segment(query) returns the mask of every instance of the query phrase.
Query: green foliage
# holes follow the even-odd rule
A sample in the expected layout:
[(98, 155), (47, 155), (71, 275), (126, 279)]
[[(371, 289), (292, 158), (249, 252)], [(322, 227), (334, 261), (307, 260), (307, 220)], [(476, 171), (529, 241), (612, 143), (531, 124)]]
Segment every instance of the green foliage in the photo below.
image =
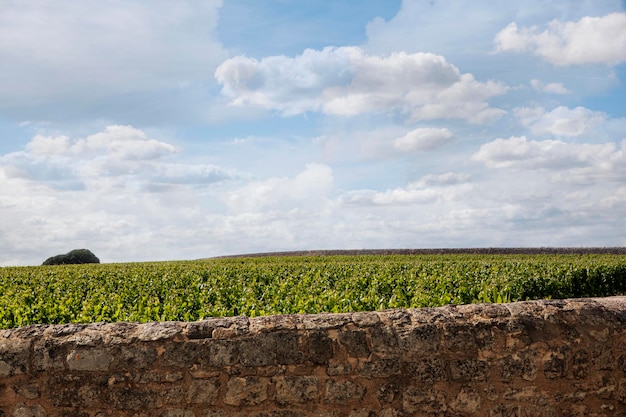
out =
[(77, 264), (100, 263), (100, 261), (92, 252), (87, 249), (78, 249), (68, 252), (67, 254), (57, 255), (49, 258), (44, 261), (43, 265), (56, 265)]
[(566, 298), (626, 294), (626, 255), (407, 255), (369, 256), (348, 256), (238, 258), (175, 262), (74, 265), (0, 268), (0, 328), (9, 328), (36, 323), (195, 320), (212, 316), (229, 316), (237, 314), (252, 316), (273, 314), (369, 311), (399, 307), (423, 307), (480, 302), (503, 302), (542, 298)]

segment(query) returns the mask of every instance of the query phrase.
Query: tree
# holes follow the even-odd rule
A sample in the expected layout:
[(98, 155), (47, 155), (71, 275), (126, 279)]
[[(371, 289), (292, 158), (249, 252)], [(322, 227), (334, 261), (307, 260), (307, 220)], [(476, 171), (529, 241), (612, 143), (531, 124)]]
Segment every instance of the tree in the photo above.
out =
[(100, 261), (90, 250), (86, 249), (78, 249), (70, 251), (66, 254), (57, 255), (49, 258), (44, 261), (42, 265), (52, 265), (75, 264), (100, 263)]

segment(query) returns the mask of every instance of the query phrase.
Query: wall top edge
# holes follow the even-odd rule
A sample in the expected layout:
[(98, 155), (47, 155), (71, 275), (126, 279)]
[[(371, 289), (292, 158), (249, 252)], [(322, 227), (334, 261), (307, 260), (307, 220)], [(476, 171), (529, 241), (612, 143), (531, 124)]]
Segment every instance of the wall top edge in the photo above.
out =
[(614, 297), (553, 300), (538, 300), (499, 304), (448, 305), (440, 307), (409, 309), (396, 309), (368, 312), (341, 313), (296, 314), (249, 317), (242, 316), (205, 319), (193, 322), (154, 322), (144, 323), (128, 322), (77, 324), (38, 324), (0, 331), (0, 342), (4, 339), (57, 339), (89, 347), (98, 344), (123, 344), (164, 340), (180, 341), (202, 339), (229, 339), (264, 333), (287, 331), (306, 331), (361, 328), (377, 326), (408, 327), (431, 325), (446, 327), (461, 325), (487, 324), (494, 325), (522, 320), (526, 324), (533, 321), (542, 322), (561, 322), (575, 317), (587, 321), (599, 316), (606, 320), (618, 322), (626, 327), (626, 296), (612, 296)]

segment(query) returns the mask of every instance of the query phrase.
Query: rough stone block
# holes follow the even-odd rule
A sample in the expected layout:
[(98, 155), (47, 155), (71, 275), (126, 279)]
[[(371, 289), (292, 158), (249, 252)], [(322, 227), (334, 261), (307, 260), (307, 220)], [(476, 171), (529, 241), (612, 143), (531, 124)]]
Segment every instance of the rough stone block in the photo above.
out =
[(77, 349), (79, 350), (74, 350), (69, 353), (66, 359), (69, 369), (75, 371), (107, 371), (114, 357), (110, 353), (103, 349)]
[(518, 352), (505, 357), (499, 361), (501, 380), (504, 382), (508, 382), (517, 377), (527, 381), (532, 381), (536, 379), (537, 374), (536, 351), (524, 351), (522, 352)]
[(330, 358), (332, 358), (334, 354), (333, 345), (333, 341), (328, 336), (326, 332), (320, 331), (313, 331), (308, 334), (308, 359), (315, 364), (326, 364)]
[(187, 402), (194, 404), (213, 404), (217, 400), (220, 383), (218, 378), (213, 378), (209, 379), (193, 380), (187, 394)]
[(311, 402), (319, 398), (319, 381), (317, 377), (313, 376), (299, 376), (285, 377), (283, 376), (274, 378), (276, 392), (275, 396), (276, 400), (279, 404), (295, 404)]
[(15, 406), (11, 415), (14, 417), (47, 417), (48, 415), (45, 409), (40, 405), (28, 406), (24, 403), (20, 403)]
[(469, 387), (463, 387), (459, 392), (454, 400), (451, 401), (450, 408), (456, 412), (467, 413), (476, 413), (480, 408), (483, 401), (481, 397), (473, 388)]
[(366, 387), (359, 382), (347, 380), (347, 381), (328, 380), (326, 384), (326, 390), (324, 400), (325, 402), (333, 404), (346, 404), (362, 400), (366, 392)]
[(551, 379), (564, 378), (567, 374), (567, 363), (563, 349), (548, 351), (543, 358), (543, 368), (544, 374), (546, 378)]
[(225, 404), (236, 406), (257, 405), (268, 399), (268, 388), (269, 384), (267, 378), (247, 377), (231, 377), (227, 384), (226, 393), (223, 400)]
[(391, 376), (400, 374), (401, 370), (400, 361), (394, 358), (391, 359), (383, 358), (379, 359), (360, 363), (358, 369), (359, 373), (365, 377), (370, 378), (387, 378)]
[(431, 324), (426, 324), (415, 327), (406, 333), (398, 333), (401, 350), (408, 351), (407, 360), (411, 360), (414, 358), (417, 360), (422, 357), (431, 355), (437, 352), (441, 352), (442, 346), (442, 331), (437, 325)]
[(404, 411), (418, 415), (423, 415), (427, 413), (443, 413), (448, 410), (445, 392), (433, 389), (426, 389), (419, 387), (411, 386), (404, 393), (402, 402)]
[(451, 378), (456, 381), (466, 382), (473, 381), (485, 381), (489, 375), (489, 362), (473, 359), (465, 359), (463, 360), (454, 360), (450, 362), (450, 368)]
[(421, 382), (431, 382), (444, 381), (447, 379), (446, 362), (442, 359), (425, 358), (420, 361), (407, 364), (408, 376), (412, 378), (413, 380)]
[(338, 336), (340, 344), (344, 346), (349, 356), (356, 357), (368, 357), (371, 351), (368, 345), (367, 334), (364, 330), (347, 330), (345, 331), (340, 331)]

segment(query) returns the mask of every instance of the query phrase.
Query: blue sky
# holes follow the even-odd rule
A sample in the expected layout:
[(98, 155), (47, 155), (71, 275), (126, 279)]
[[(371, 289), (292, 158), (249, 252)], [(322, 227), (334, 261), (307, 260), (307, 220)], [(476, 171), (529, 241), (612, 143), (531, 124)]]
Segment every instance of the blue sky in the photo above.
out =
[(86, 247), (106, 262), (190, 259), (221, 255), (279, 250), (389, 248), (563, 246), (626, 246), (626, 10), (622, 0), (424, 1), (279, 0), (81, 1), (54, 0), (21, 2), (0, 2), (0, 265), (36, 265), (49, 256)]

